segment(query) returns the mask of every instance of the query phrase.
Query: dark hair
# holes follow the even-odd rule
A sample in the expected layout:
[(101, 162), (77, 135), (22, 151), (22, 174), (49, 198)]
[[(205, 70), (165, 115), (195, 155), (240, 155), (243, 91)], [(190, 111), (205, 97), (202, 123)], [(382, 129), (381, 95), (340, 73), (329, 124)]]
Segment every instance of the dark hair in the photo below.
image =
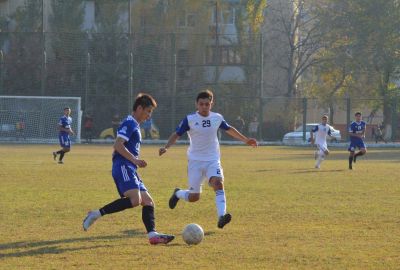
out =
[(355, 113), (355, 116), (360, 115), (361, 117), (362, 113), (358, 111), (358, 112)]
[(137, 111), (136, 110), (138, 106), (141, 106), (143, 109), (152, 106), (150, 107), (156, 108), (157, 106), (157, 104), (155, 100), (151, 95), (144, 93), (139, 93), (135, 100), (135, 102), (133, 106), (133, 111)]
[(68, 107), (64, 107), (63, 111), (64, 110), (65, 111), (66, 110), (70, 110), (72, 108)]
[(207, 90), (201, 92), (197, 95), (196, 102), (200, 99), (209, 99), (211, 103), (213, 100), (213, 95), (212, 91), (207, 89)]

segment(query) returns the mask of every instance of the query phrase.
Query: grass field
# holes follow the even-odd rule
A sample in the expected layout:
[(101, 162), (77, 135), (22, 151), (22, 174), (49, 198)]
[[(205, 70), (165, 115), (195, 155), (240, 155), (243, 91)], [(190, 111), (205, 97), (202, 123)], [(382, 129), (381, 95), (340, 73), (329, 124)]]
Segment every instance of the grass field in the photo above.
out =
[[(400, 269), (400, 149), (371, 149), (365, 158), (360, 158), (352, 172), (347, 169), (347, 152), (343, 149), (331, 149), (331, 156), (322, 165), (321, 171), (314, 169), (313, 149), (263, 146), (256, 149), (242, 146), (222, 146), (222, 164), (224, 168), (228, 208), (234, 219), (222, 230), (218, 229), (213, 191), (206, 186), (199, 202), (192, 204), (180, 202), (175, 210), (168, 209), (167, 202), (174, 187), (186, 187), (186, 146), (172, 147), (164, 157), (157, 157), (157, 146), (142, 146), (142, 156), (148, 163), (148, 167), (139, 171), (156, 203), (157, 227), (159, 231), (176, 234), (177, 238), (167, 246), (149, 246), (141, 218), (141, 210), (137, 208), (106, 216), (95, 223), (88, 232), (83, 232), (81, 224), (88, 210), (100, 207), (118, 197), (111, 175), (111, 146), (77, 145), (66, 155), (64, 166), (53, 162), (51, 152), (59, 148), (54, 145), (0, 145), (0, 269), (368, 269)], [(199, 246), (187, 246), (181, 238), (181, 232), (186, 223), (199, 223), (205, 229), (205, 240)]]

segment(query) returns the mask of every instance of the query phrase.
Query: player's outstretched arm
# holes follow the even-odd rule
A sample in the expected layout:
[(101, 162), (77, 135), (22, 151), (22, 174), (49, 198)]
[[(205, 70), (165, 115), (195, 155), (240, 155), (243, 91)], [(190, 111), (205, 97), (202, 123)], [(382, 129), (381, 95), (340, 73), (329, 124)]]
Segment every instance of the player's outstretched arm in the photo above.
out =
[(227, 131), (226, 129), (226, 133), (232, 137), (241, 141), (248, 145), (255, 147), (259, 146), (257, 140), (253, 138), (249, 138), (244, 135), (241, 133), (235, 128), (231, 126)]
[(167, 149), (174, 144), (175, 144), (175, 142), (181, 137), (175, 132), (171, 134), (166, 145), (165, 146), (160, 148), (159, 151), (159, 156), (160, 156), (167, 152)]

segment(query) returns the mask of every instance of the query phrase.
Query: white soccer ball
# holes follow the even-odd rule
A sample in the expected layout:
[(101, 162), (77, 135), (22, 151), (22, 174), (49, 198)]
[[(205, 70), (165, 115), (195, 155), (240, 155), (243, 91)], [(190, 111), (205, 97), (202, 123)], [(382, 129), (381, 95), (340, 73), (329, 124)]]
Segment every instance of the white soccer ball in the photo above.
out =
[(200, 243), (203, 240), (204, 236), (204, 232), (201, 226), (197, 224), (193, 223), (192, 224), (188, 224), (184, 229), (182, 233), (183, 240), (189, 245), (196, 245)]

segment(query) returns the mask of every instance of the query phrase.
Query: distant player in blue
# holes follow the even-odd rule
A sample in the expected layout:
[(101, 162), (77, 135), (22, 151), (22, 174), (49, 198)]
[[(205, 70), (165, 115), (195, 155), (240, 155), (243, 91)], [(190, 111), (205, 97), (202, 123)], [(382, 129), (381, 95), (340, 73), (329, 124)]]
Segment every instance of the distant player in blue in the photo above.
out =
[(150, 244), (154, 245), (159, 244), (166, 244), (173, 240), (175, 236), (171, 235), (158, 233), (155, 229), (154, 204), (153, 200), (137, 172), (137, 168), (144, 168), (148, 165), (145, 160), (139, 159), (140, 146), (142, 141), (140, 130), (140, 124), (151, 117), (153, 111), (157, 106), (156, 102), (149, 94), (139, 94), (135, 101), (132, 114), (127, 117), (118, 128), (117, 132), (117, 136), (114, 147), (112, 173), (120, 198), (108, 204), (97, 210), (90, 211), (83, 222), (83, 228), (86, 232), (90, 226), (99, 218), (105, 215), (114, 213), (142, 205), (142, 220), (145, 226), (148, 236)]
[[(350, 145), (348, 149), (349, 152), (350, 150), (349, 163), (349, 168), (351, 171), (352, 167), (352, 162), (356, 163), (357, 157), (361, 156), (365, 154), (366, 154), (366, 146), (363, 140), (363, 138), (365, 138), (366, 127), (366, 123), (362, 120), (362, 116), (361, 112), (356, 112), (355, 115), (355, 121), (354, 123), (353, 121), (349, 127)], [(361, 150), (356, 153), (355, 152), (356, 148), (360, 149)]]
[(63, 158), (65, 154), (65, 153), (69, 152), (71, 148), (71, 144), (70, 135), (74, 135), (74, 133), (71, 127), (72, 123), (72, 118), (70, 117), (71, 113), (71, 109), (69, 107), (65, 107), (67, 108), (64, 108), (64, 114), (60, 119), (58, 124), (59, 134), (59, 139), (60, 145), (62, 149), (56, 152), (53, 152), (53, 157), (56, 162), (56, 160), (58, 155), (59, 155), (59, 159), (58, 163), (63, 165)]

